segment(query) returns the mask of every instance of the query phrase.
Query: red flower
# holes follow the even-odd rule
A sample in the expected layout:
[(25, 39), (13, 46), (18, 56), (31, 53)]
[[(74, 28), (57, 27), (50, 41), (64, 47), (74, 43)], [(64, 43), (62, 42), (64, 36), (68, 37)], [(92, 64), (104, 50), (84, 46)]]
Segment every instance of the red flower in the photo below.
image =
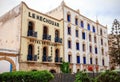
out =
[(93, 71), (93, 67), (92, 66), (88, 66), (88, 69), (89, 71)]

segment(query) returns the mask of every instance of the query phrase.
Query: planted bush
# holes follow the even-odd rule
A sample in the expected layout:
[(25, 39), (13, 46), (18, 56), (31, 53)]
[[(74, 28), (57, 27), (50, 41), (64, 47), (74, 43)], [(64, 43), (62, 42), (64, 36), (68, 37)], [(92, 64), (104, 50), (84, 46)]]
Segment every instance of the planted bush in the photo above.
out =
[(89, 76), (88, 78), (88, 74), (84, 72), (78, 72), (75, 77), (75, 82), (91, 82), (91, 80)]
[(120, 77), (118, 73), (116, 72), (111, 71), (107, 70), (108, 71), (101, 73), (97, 78), (96, 76), (95, 82), (120, 82)]
[(8, 72), (1, 74), (0, 75), (0, 82), (48, 82), (55, 77), (49, 72), (47, 71), (32, 71), (26, 72), (22, 71), (18, 71), (16, 72)]

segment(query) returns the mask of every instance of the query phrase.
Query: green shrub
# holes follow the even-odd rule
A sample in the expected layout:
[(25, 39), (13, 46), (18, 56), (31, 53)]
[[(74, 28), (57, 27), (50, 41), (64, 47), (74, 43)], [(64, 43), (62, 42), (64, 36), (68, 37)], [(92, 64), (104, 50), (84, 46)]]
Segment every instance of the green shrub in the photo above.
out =
[(95, 82), (120, 82), (120, 77), (118, 73), (116, 72), (111, 71), (107, 70), (108, 71), (101, 73), (97, 78), (96, 76)]
[(64, 73), (70, 73), (69, 63), (67, 62), (62, 62), (62, 63), (60, 67), (60, 68), (63, 74)]
[(26, 72), (22, 71), (18, 71), (16, 72), (8, 72), (1, 74), (0, 75), (0, 82), (48, 82), (55, 77), (49, 72), (47, 71), (32, 71)]
[(78, 72), (75, 77), (75, 82), (92, 82), (90, 78), (89, 76), (88, 78), (88, 74), (84, 72)]

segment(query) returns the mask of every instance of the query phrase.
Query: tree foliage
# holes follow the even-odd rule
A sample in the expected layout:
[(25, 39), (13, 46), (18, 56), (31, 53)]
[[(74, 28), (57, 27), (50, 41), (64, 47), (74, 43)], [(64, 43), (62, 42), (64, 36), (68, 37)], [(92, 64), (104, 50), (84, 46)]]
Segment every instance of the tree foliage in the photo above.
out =
[(62, 62), (62, 63), (60, 67), (60, 68), (63, 74), (64, 73), (70, 73), (69, 63), (67, 62)]
[(109, 54), (112, 58), (111, 59), (111, 63), (115, 63), (116, 65), (120, 66), (120, 35), (116, 35), (115, 34), (114, 39), (116, 39), (116, 41), (112, 43), (112, 48), (111, 46), (110, 54)]

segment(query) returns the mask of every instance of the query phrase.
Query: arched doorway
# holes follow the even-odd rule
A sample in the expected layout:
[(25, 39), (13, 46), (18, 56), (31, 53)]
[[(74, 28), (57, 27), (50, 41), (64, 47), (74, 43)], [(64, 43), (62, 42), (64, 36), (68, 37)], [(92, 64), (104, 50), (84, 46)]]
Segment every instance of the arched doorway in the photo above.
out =
[(16, 71), (16, 66), (14, 62), (11, 58), (4, 56), (6, 57), (2, 57), (1, 56), (0, 61), (5, 60), (9, 62), (12, 66), (12, 71)]
[(53, 69), (51, 69), (50, 71), (51, 73), (55, 73), (57, 72)]

